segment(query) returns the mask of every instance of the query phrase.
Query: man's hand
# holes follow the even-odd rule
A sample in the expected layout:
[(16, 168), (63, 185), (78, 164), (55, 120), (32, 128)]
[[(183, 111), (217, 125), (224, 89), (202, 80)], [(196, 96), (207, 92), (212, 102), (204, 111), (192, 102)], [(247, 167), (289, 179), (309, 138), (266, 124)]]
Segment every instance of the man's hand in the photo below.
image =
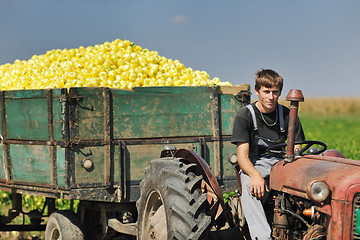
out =
[(265, 191), (269, 192), (267, 185), (264, 179), (260, 173), (256, 170), (253, 174), (250, 175), (250, 186), (251, 194), (257, 198), (257, 199), (261, 199), (265, 195)]

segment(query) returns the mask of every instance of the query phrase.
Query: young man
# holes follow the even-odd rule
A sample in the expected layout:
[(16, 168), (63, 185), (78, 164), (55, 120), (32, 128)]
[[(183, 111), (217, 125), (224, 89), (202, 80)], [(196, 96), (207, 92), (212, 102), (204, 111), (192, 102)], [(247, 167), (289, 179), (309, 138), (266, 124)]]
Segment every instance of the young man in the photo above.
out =
[[(244, 213), (250, 232), (251, 237), (258, 240), (271, 239), (271, 228), (268, 222), (262, 205), (265, 201), (269, 191), (268, 183), (271, 167), (281, 159), (266, 155), (266, 149), (270, 146), (286, 142), (289, 119), (289, 109), (279, 104), (278, 100), (281, 94), (283, 83), (283, 78), (276, 72), (270, 69), (263, 70), (256, 72), (255, 85), (255, 92), (258, 97), (258, 101), (240, 109), (235, 117), (232, 137), (231, 142), (237, 145), (237, 156), (239, 165), (241, 169), (242, 194), (241, 201)], [(296, 125), (296, 134), (295, 141), (304, 141), (305, 137), (299, 119)]]

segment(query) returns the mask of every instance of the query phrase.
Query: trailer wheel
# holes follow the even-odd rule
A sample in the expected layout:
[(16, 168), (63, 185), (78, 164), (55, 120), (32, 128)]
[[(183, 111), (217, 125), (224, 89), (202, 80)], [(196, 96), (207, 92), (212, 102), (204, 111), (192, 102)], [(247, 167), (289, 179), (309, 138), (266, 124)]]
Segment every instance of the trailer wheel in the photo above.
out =
[(81, 226), (80, 222), (74, 212), (66, 210), (61, 211), (57, 211), (51, 214), (47, 223), (45, 233), (45, 240), (84, 240), (84, 234), (80, 226)]
[(185, 159), (173, 158), (162, 158), (151, 162), (150, 166), (146, 170), (144, 179), (140, 184), (141, 197), (137, 202), (137, 206), (139, 215), (138, 224), (138, 240), (163, 239), (205, 239), (211, 222), (211, 217), (205, 213), (208, 209), (207, 194), (201, 192), (201, 186), (202, 176), (195, 175), (196, 164), (188, 164)]

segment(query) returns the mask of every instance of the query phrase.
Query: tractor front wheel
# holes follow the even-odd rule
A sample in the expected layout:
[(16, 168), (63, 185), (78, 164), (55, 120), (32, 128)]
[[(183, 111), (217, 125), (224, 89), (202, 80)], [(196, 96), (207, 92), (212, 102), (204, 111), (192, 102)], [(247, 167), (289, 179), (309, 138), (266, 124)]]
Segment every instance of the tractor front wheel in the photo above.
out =
[(138, 224), (138, 240), (165, 239), (206, 239), (207, 231), (211, 222), (211, 217), (205, 214), (208, 209), (207, 194), (201, 191), (202, 176), (195, 175), (196, 164), (192, 164), (181, 158), (162, 158), (157, 160), (152, 161), (150, 165), (146, 170), (145, 178), (140, 184), (141, 196), (137, 203), (139, 215)]

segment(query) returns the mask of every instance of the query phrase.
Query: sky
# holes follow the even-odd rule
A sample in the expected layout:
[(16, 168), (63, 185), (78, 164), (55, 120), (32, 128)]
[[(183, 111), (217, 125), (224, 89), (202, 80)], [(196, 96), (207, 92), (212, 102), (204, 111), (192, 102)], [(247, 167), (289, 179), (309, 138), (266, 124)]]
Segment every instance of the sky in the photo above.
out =
[(92, 46), (117, 39), (128, 40), (144, 48), (156, 51), (162, 56), (182, 62), (186, 67), (206, 71), (211, 78), (218, 77), (222, 81), (228, 81), (234, 85), (248, 83), (253, 90), (255, 73), (258, 69), (275, 69), (284, 79), (283, 98), (292, 89), (300, 89), (305, 97), (360, 97), (360, 0), (304, 0), (300, 1), (282, 0), (225, 0), (221, 1), (183, 0), (56, 0), (0, 0), (0, 65), (18, 60), (28, 60), (34, 55), (44, 54), (49, 50)]

